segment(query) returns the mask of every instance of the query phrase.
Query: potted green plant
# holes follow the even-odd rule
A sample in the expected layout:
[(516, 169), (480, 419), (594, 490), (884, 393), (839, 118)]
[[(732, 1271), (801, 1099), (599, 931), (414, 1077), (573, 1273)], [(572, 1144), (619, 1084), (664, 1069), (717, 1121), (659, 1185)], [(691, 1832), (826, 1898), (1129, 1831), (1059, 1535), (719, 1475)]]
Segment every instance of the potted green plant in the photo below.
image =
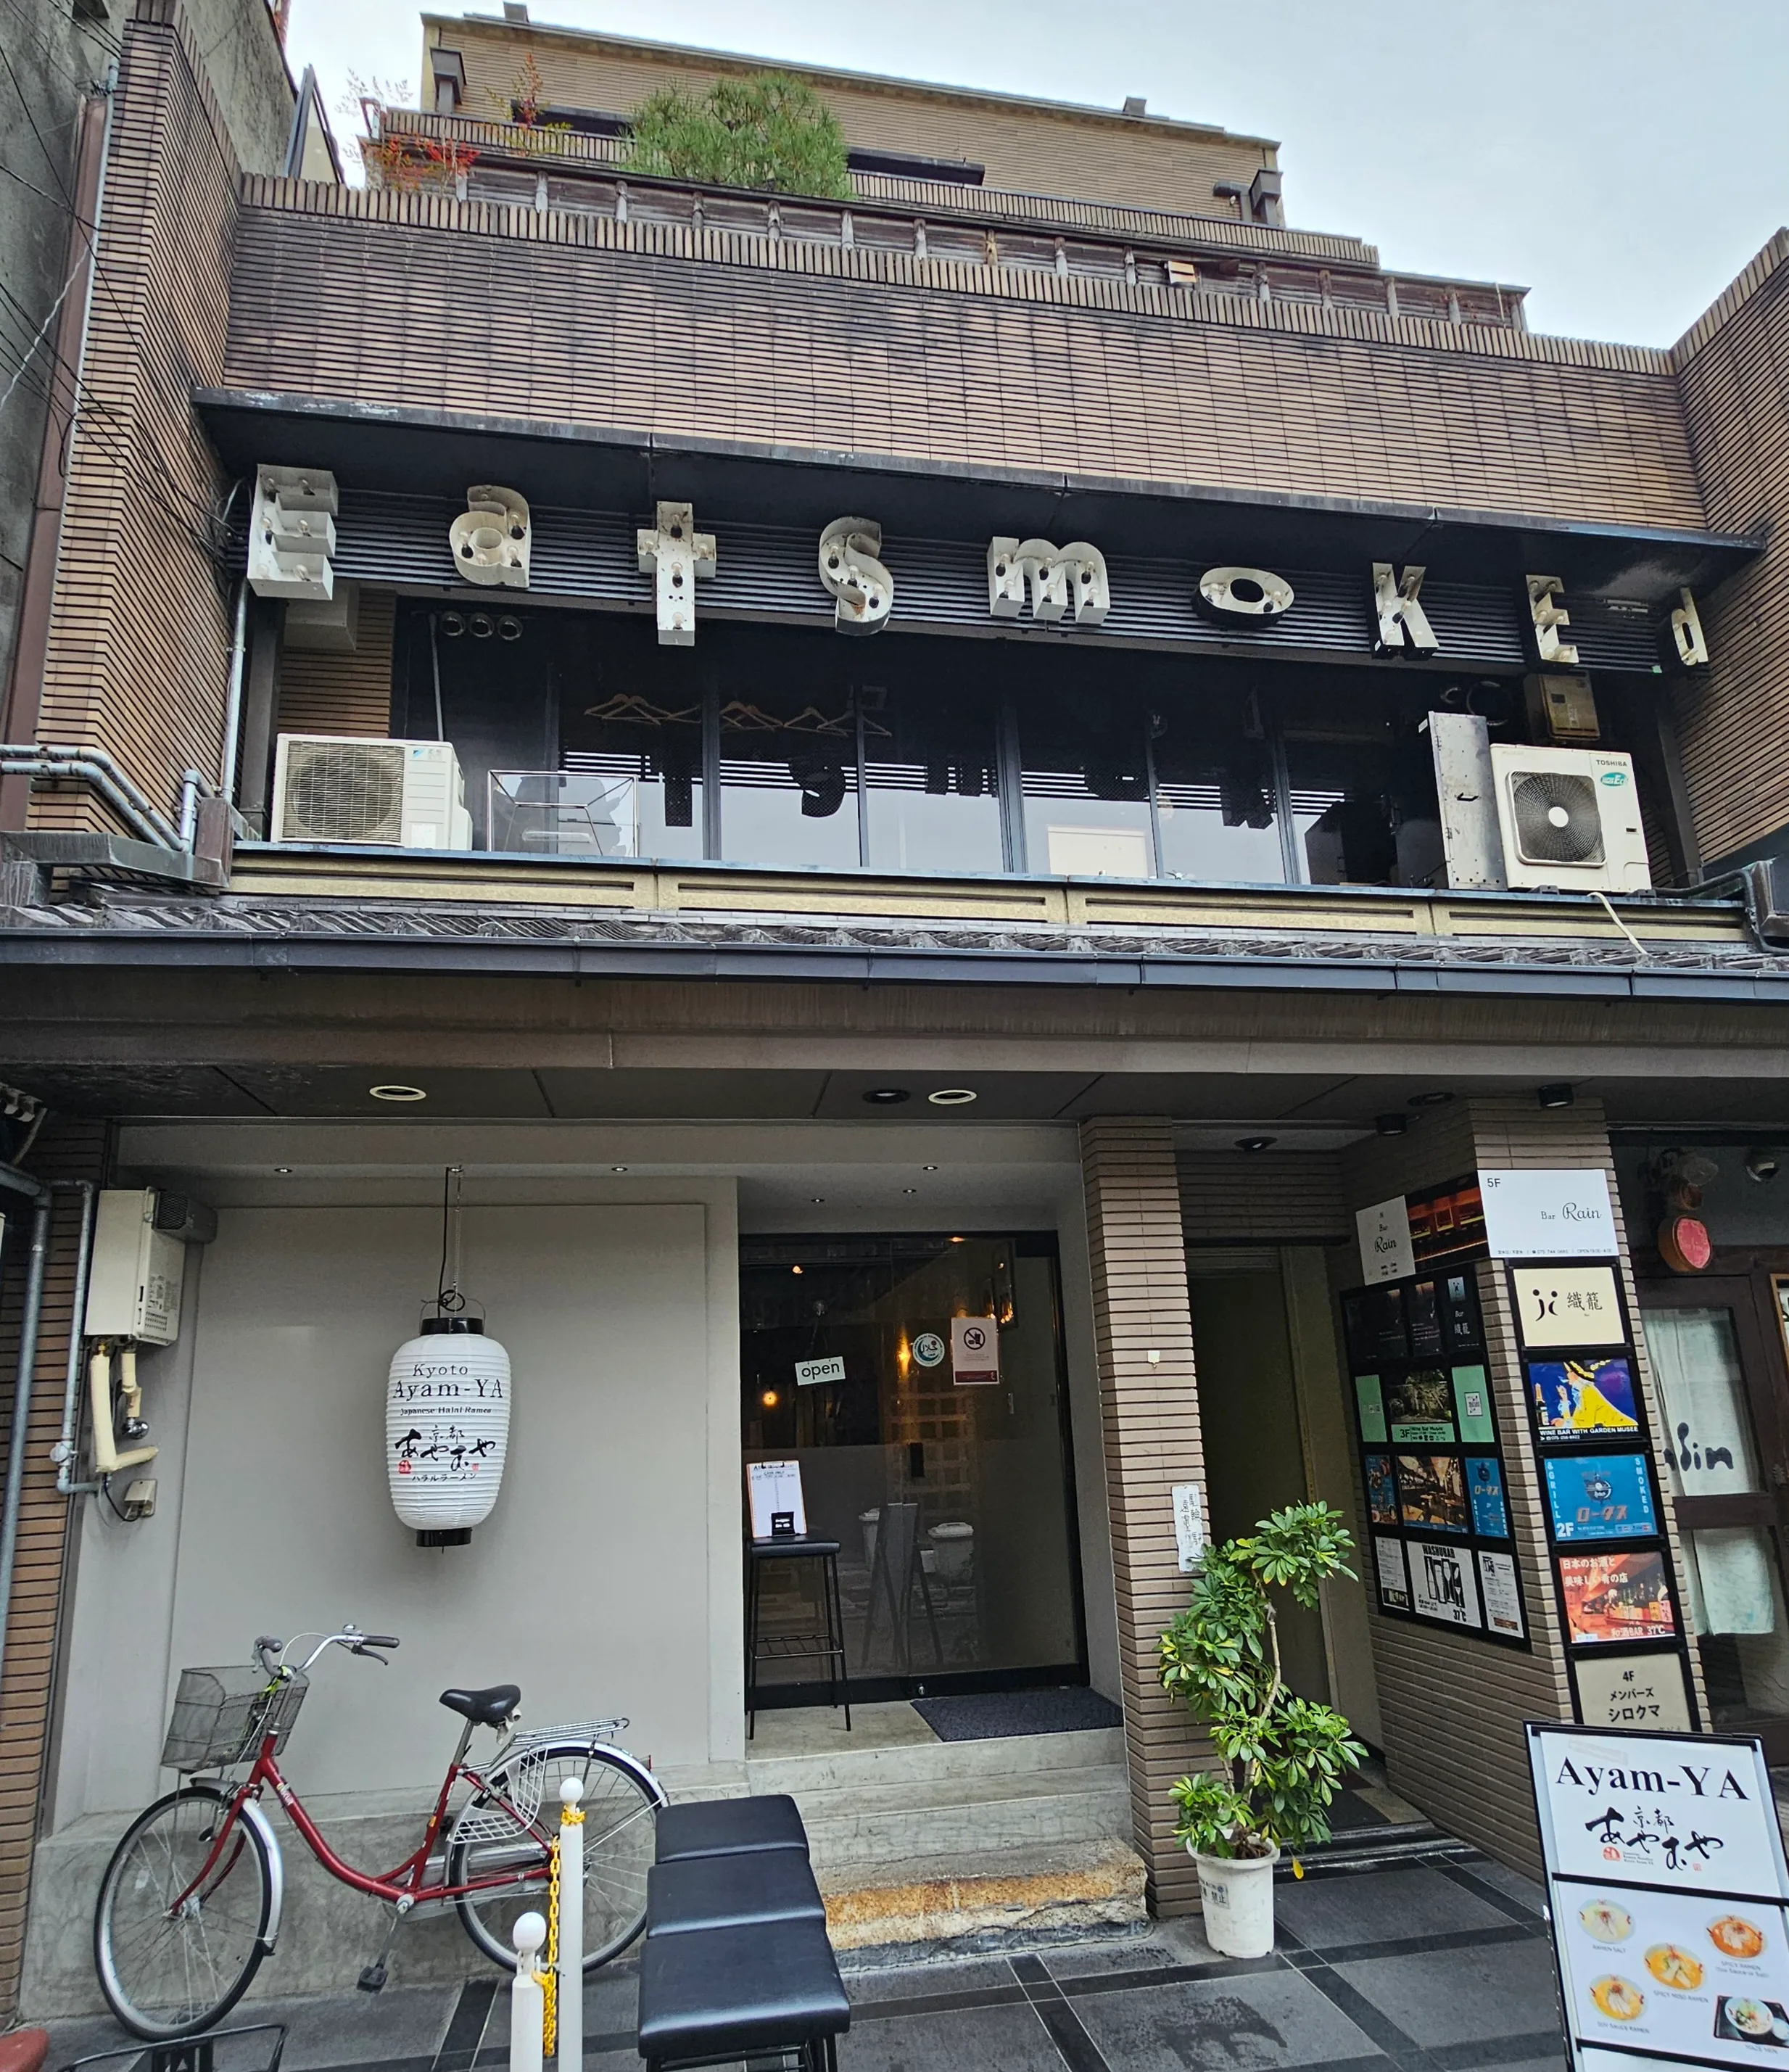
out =
[(1224, 1767), (1181, 1778), (1172, 1789), (1179, 1809), (1175, 1827), (1199, 1867), (1206, 1937), (1224, 1955), (1242, 1957), (1265, 1956), (1273, 1948), (1273, 1873), (1281, 1849), (1310, 1846), (1329, 1840), (1328, 1808), (1346, 1774), (1358, 1766), (1365, 1753), (1340, 1712), (1290, 1692), (1283, 1677), (1273, 1592), (1285, 1589), (1300, 1604), (1315, 1608), (1325, 1579), (1353, 1576), (1345, 1562), (1354, 1545), (1339, 1512), (1319, 1502), (1290, 1506), (1261, 1520), (1252, 1534), (1230, 1540), (1208, 1552), (1194, 1579), (1191, 1599), (1160, 1640), (1162, 1684), (1208, 1728)]

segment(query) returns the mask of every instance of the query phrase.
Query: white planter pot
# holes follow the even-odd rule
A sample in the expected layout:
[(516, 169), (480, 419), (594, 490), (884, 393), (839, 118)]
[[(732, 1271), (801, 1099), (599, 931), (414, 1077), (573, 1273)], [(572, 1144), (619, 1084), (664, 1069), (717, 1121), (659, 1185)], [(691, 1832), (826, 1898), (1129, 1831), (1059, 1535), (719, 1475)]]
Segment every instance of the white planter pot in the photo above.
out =
[(1273, 1873), (1280, 1855), (1277, 1848), (1270, 1856), (1252, 1858), (1230, 1858), (1207, 1856), (1189, 1845), (1199, 1875), (1205, 1937), (1215, 1951), (1227, 1957), (1253, 1959), (1269, 1955), (1274, 1944)]

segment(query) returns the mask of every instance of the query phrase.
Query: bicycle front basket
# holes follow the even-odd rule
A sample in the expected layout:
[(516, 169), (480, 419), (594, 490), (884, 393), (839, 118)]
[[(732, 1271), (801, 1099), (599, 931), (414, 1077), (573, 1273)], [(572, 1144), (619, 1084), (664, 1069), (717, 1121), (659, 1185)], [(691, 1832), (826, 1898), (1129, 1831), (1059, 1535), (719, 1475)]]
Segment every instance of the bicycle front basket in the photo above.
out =
[(275, 1736), (275, 1752), (283, 1747), (302, 1704), (309, 1679), (302, 1671), (274, 1679), (257, 1665), (183, 1668), (161, 1757), (162, 1766), (185, 1774), (253, 1760), (266, 1734)]

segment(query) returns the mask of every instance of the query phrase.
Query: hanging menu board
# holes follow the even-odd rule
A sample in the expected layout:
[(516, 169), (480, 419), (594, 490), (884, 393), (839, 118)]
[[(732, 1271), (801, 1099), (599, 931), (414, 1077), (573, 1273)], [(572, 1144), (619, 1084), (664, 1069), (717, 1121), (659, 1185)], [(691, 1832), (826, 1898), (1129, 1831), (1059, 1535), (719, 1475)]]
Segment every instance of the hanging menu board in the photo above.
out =
[(1483, 1330), (1471, 1271), (1462, 1265), (1367, 1286), (1342, 1297), (1345, 1334), (1371, 1540), (1371, 1570), (1380, 1610), (1387, 1615), (1441, 1625), (1505, 1644), (1526, 1647), (1528, 1636), (1511, 1531), (1506, 1474), (1487, 1367)]
[(1617, 1264), (1606, 1258), (1517, 1264), (1506, 1268), (1521, 1348), (1524, 1387), (1549, 1540), (1555, 1588), (1581, 1720), (1600, 1727), (1689, 1730), (1695, 1725), (1685, 1653), (1687, 1642), (1646, 1423), (1634, 1342)]
[(1637, 2061), (1713, 2067), (1789, 2063), (1789, 1877), (1762, 1746), (1757, 1740), (1532, 1724), (1527, 1729), (1560, 1991), (1573, 2072), (1641, 2072)]

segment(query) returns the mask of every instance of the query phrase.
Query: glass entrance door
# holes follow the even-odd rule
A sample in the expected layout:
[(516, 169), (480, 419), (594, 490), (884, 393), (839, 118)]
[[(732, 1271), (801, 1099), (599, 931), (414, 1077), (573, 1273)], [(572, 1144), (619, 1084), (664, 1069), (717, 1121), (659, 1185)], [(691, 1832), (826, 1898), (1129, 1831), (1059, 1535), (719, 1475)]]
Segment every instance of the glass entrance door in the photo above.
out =
[[(742, 1436), (745, 1460), (798, 1462), (808, 1532), (837, 1540), (849, 1676), (883, 1697), (1086, 1680), (1054, 1236), (903, 1235), (746, 1240), (742, 1246)], [(812, 1630), (817, 1618), (817, 1564), (777, 1564), (761, 1577), (760, 1634)], [(760, 1666), (760, 1702), (781, 1683), (786, 1692), (811, 1670), (771, 1659)]]
[(1789, 1626), (1783, 1578), (1789, 1466), (1782, 1405), (1784, 1372), (1780, 1342), (1760, 1315), (1750, 1281), (1713, 1276), (1642, 1286), (1642, 1327), (1661, 1398), (1668, 1480), (1685, 1556), (1685, 1589), (1716, 1729), (1759, 1733), (1774, 1762), (1789, 1761)]

